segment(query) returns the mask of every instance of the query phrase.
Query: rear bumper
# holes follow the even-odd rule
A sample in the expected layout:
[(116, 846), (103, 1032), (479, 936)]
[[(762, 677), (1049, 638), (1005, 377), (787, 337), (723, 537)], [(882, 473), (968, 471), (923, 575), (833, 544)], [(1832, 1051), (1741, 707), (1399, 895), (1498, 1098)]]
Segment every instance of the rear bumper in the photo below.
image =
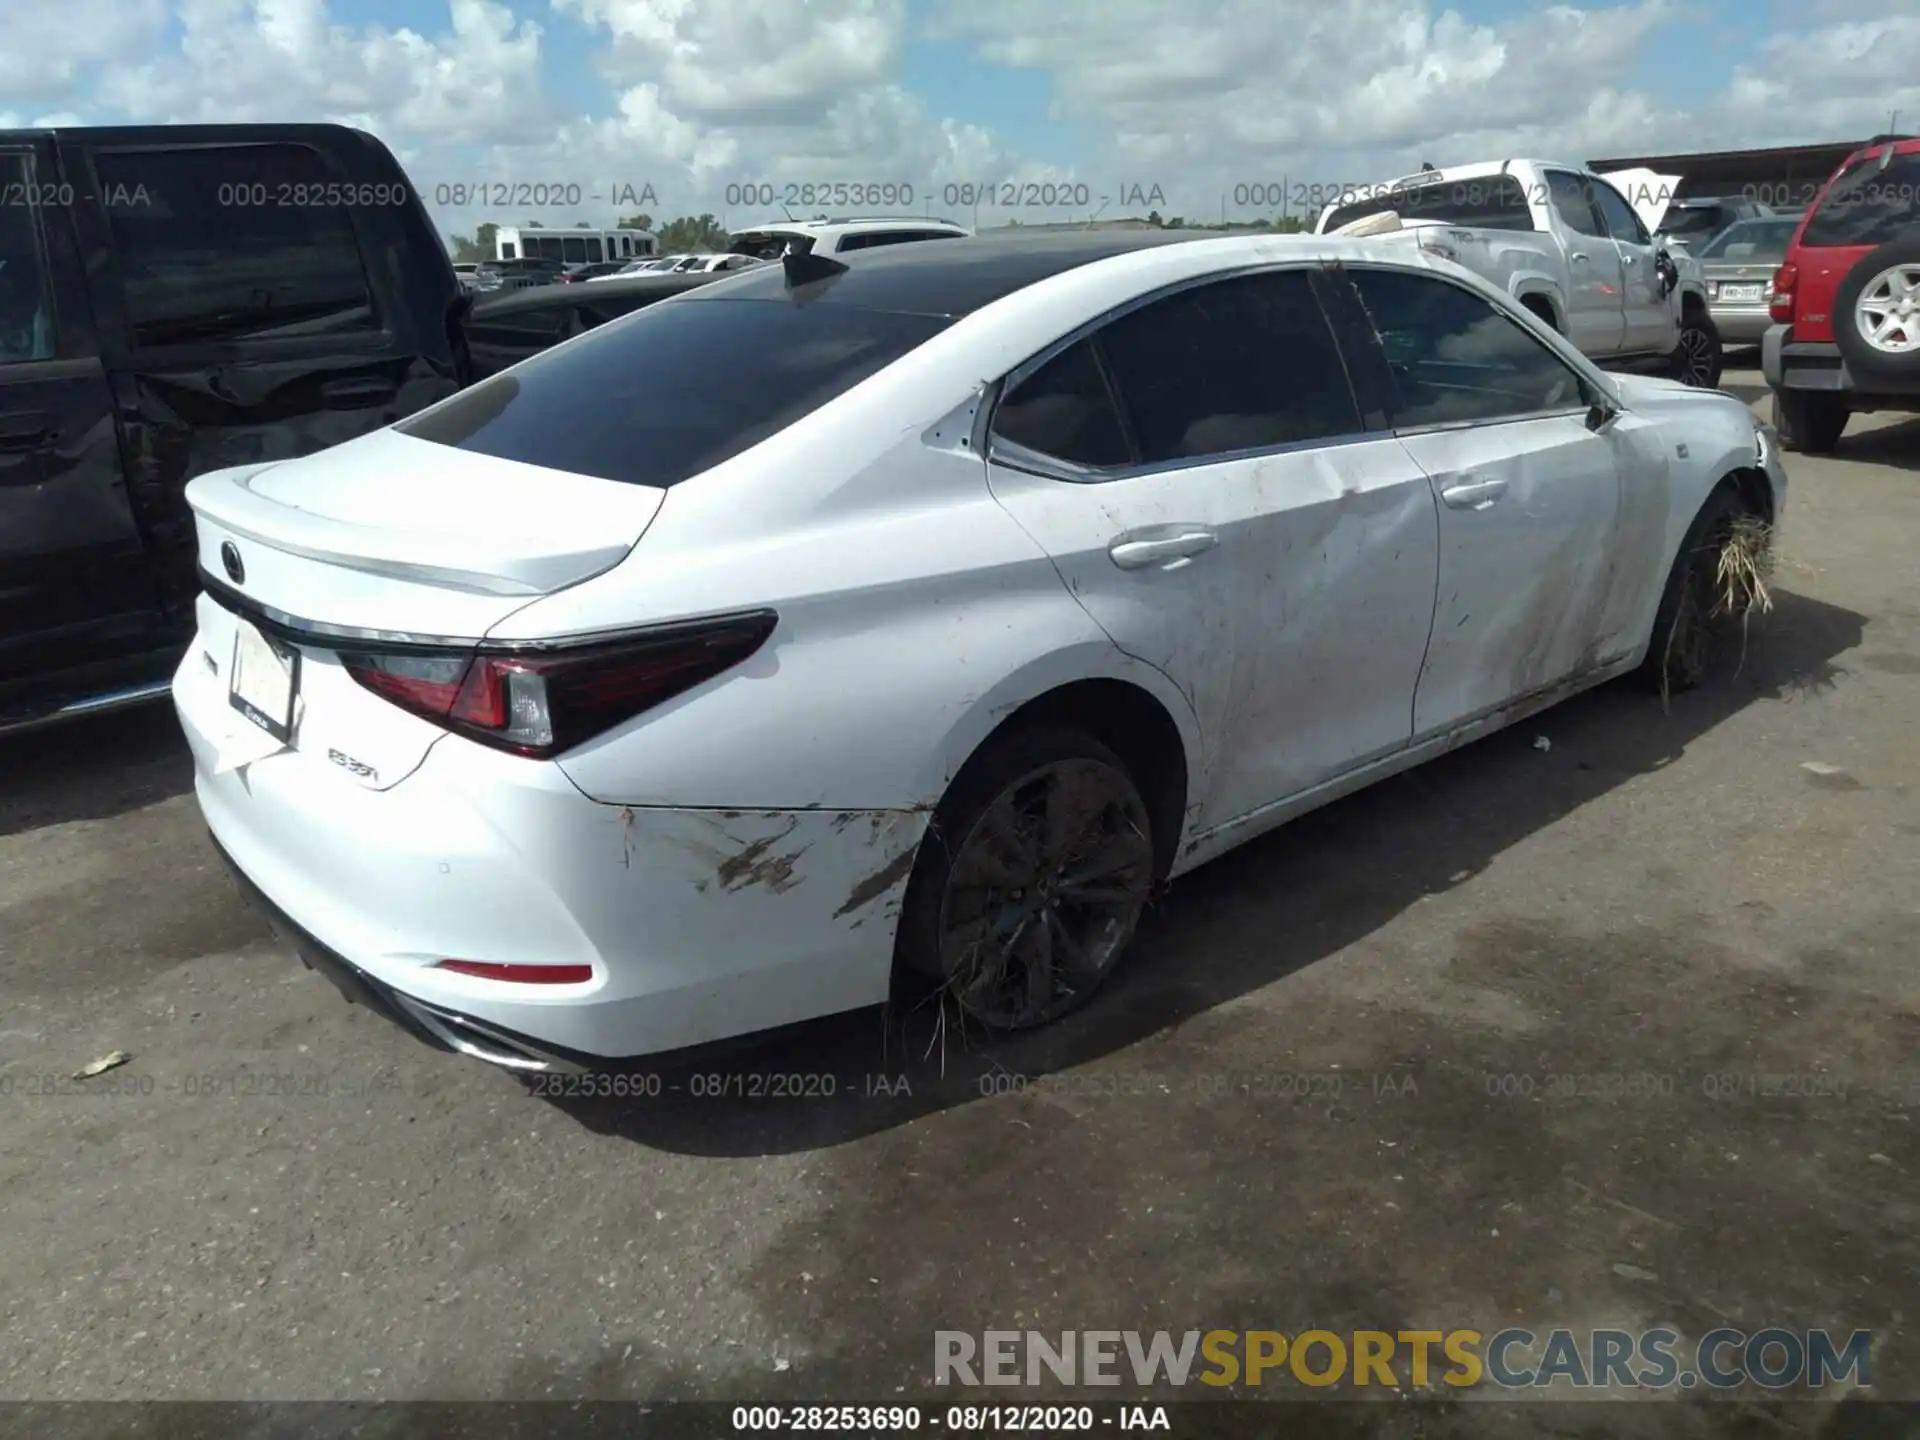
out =
[(1758, 345), (1773, 322), (1766, 307), (1730, 306), (1712, 306), (1709, 311), (1724, 345)]
[(1849, 408), (1859, 411), (1920, 409), (1920, 378), (1897, 380), (1879, 376), (1866, 383), (1854, 376), (1837, 345), (1830, 342), (1795, 342), (1790, 325), (1772, 325), (1761, 338), (1763, 375), (1771, 389), (1845, 394)]
[[(682, 1051), (886, 1000), (890, 984), (894, 921), (926, 816), (906, 811), (746, 811), (606, 806), (585, 798), (555, 765), (497, 753), (449, 735), (434, 744), (416, 770), (385, 790), (371, 788), (322, 756), (291, 749), (221, 771), (217, 755), (231, 715), (220, 680), (192, 659), (175, 673), (174, 701), (195, 759), (197, 799), (215, 842), (302, 957), (355, 999), (437, 1045), (517, 1068), (567, 1069)], [(590, 965), (593, 978), (564, 986), (495, 982), (436, 968), (439, 959)]]

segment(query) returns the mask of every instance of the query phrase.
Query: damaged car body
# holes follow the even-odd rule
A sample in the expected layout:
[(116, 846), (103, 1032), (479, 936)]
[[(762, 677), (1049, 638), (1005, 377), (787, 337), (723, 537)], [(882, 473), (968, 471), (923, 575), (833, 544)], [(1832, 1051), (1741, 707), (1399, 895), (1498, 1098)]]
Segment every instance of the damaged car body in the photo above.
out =
[(212, 837), (309, 961), (438, 1044), (517, 1069), (597, 1068), (884, 1002), (904, 985), (936, 988), (989, 1030), (1041, 1025), (1085, 1002), (1120, 962), (1154, 887), (1303, 812), (1604, 680), (1639, 669), (1678, 689), (1702, 678), (1708, 616), (1692, 603), (1734, 518), (1777, 521), (1787, 483), (1770, 435), (1737, 400), (1664, 380), (1608, 376), (1513, 299), (1431, 253), (1385, 240), (1089, 232), (963, 239), (836, 260), (800, 254), (609, 322), (382, 431), (304, 459), (208, 473), (191, 485), (205, 594), (174, 690)]

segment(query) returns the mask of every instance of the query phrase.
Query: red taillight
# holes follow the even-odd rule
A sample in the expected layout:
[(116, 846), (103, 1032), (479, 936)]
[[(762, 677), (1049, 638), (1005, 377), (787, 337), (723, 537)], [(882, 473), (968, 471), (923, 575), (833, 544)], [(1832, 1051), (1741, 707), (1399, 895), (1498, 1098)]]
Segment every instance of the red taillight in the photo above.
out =
[(490, 980), (526, 984), (577, 984), (593, 979), (590, 965), (493, 963), (461, 960), (441, 960), (433, 967)]
[(1773, 278), (1769, 306), (1770, 319), (1779, 323), (1790, 323), (1794, 317), (1794, 294), (1797, 283), (1797, 267), (1791, 264), (1783, 264), (1777, 269)]
[(746, 659), (766, 641), (778, 620), (772, 611), (655, 627), (611, 640), (565, 648), (341, 653), (341, 664), (359, 684), (408, 711), (494, 747), (539, 759), (561, 753), (719, 674)]

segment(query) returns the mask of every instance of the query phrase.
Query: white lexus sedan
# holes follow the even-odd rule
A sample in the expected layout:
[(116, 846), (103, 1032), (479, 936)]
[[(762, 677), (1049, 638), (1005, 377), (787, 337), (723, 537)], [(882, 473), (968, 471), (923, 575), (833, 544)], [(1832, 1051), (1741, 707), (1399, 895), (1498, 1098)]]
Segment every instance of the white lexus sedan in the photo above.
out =
[(1055, 1018), (1087, 998), (1119, 963), (1154, 888), (1293, 816), (1635, 669), (1676, 690), (1700, 680), (1717, 641), (1714, 562), (1743, 515), (1777, 521), (1787, 486), (1773, 435), (1735, 397), (1601, 372), (1523, 309), (1445, 261), (1387, 241), (1084, 231), (890, 247), (849, 260), (790, 255), (605, 324), (384, 430), (303, 459), (210, 472), (190, 485), (206, 593), (173, 694), (195, 756), (197, 796), (216, 843), (311, 965), (439, 1045), (520, 1069), (590, 1069), (932, 990), (984, 1028), (1018, 1029)]

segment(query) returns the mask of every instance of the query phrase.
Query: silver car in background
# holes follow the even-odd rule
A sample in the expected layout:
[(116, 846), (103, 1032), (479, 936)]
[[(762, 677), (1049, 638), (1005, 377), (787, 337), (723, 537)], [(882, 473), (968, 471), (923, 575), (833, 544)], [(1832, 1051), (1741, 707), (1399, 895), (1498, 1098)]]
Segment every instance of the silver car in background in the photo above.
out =
[(1710, 313), (1726, 345), (1758, 344), (1770, 324), (1768, 301), (1773, 275), (1785, 258), (1789, 243), (1802, 218), (1799, 213), (1783, 213), (1738, 221), (1726, 227), (1696, 251), (1708, 293)]

